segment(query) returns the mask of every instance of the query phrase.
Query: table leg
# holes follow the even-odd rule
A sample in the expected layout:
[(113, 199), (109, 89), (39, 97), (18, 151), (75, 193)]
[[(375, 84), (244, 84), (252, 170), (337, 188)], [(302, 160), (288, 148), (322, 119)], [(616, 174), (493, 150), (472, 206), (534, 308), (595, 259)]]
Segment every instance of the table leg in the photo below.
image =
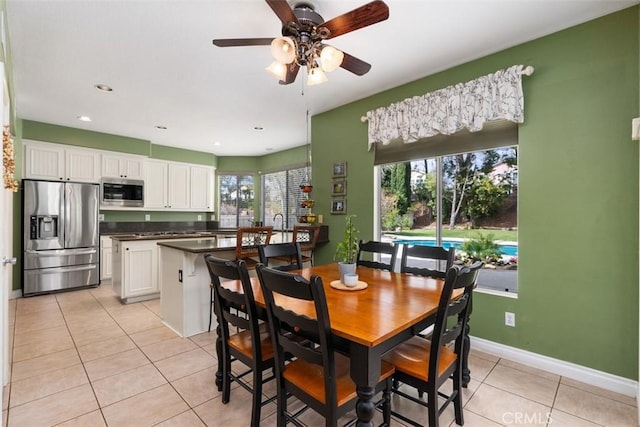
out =
[(356, 404), (356, 409), (357, 419), (356, 426), (361, 427), (373, 427), (373, 420), (375, 412), (375, 404), (374, 400), (375, 392), (375, 387), (379, 380), (381, 365), (381, 357), (376, 350), (351, 342), (349, 351), (351, 359), (351, 377), (355, 384), (358, 397)]
[(356, 413), (358, 418), (356, 426), (363, 427), (373, 427), (373, 422), (372, 422), (375, 412), (375, 406), (373, 400), (374, 394), (375, 396), (374, 388), (370, 387), (365, 387), (359, 386), (357, 389), (358, 400), (356, 404)]

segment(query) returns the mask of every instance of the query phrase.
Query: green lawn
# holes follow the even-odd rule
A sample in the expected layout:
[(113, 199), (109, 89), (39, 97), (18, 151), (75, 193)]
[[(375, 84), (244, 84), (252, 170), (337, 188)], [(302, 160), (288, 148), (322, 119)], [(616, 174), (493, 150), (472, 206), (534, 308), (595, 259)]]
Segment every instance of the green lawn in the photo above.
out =
[[(491, 234), (493, 236), (493, 240), (516, 241), (517, 243), (517, 231), (488, 229), (458, 229), (450, 230), (444, 226), (442, 233), (443, 238), (451, 237), (458, 238), (470, 238), (477, 237), (478, 233), (485, 235)], [(390, 234), (398, 236), (415, 237), (435, 237), (435, 229), (419, 229), (415, 230), (405, 230), (397, 232), (384, 232), (384, 234)]]

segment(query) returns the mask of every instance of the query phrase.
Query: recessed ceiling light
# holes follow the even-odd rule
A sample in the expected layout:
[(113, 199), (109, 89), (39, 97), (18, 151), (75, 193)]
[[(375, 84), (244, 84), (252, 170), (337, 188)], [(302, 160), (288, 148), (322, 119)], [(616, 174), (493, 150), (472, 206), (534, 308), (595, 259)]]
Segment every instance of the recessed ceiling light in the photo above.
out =
[(113, 91), (113, 89), (109, 86), (105, 84), (97, 84), (93, 86), (99, 90), (109, 92)]
[(256, 131), (263, 131), (264, 129), (263, 127), (259, 126), (255, 126), (254, 129)]
[(161, 130), (166, 130), (167, 128), (166, 126), (156, 125), (155, 128)]
[(214, 141), (213, 144), (215, 146), (220, 146), (221, 144), (222, 143), (218, 141)]
[(90, 117), (86, 116), (78, 116), (77, 119), (84, 122), (90, 122), (93, 120)]

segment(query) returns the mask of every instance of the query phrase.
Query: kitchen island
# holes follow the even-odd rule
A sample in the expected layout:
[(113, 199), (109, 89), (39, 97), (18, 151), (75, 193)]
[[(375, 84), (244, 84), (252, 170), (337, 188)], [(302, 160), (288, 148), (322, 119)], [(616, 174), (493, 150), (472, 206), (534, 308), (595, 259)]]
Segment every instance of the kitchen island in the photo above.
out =
[(210, 290), (210, 276), (204, 260), (204, 255), (210, 253), (221, 258), (235, 259), (235, 251), (236, 241), (235, 237), (217, 237), (213, 238), (188, 240), (169, 240), (158, 242), (159, 252), (159, 272), (161, 308), (161, 317), (164, 324), (183, 337), (187, 337), (207, 331), (208, 327), (211, 301)]

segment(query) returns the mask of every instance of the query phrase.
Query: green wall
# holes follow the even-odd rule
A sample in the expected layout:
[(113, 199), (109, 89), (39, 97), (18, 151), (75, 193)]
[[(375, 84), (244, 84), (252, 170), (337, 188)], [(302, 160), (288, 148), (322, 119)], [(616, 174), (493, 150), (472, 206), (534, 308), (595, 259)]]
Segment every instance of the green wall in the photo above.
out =
[[(348, 161), (348, 212), (357, 214), (357, 224), (365, 239), (373, 237), (373, 151), (367, 152), (367, 126), (359, 121), (367, 111), (413, 96), (478, 77), (515, 64), (534, 65), (535, 73), (530, 77), (523, 77), (525, 100), (525, 123), (519, 127), (519, 291), (517, 300), (476, 292), (471, 324), (472, 335), (631, 379), (638, 379), (638, 143), (630, 139), (631, 119), (639, 115), (639, 10), (635, 7), (468, 63), (313, 117), (312, 123), (313, 181), (317, 212), (324, 215), (332, 243), (316, 250), (317, 263), (330, 262), (344, 223), (344, 216), (329, 215), (331, 171), (333, 162)], [(504, 327), (504, 311), (516, 313), (516, 328)]]

